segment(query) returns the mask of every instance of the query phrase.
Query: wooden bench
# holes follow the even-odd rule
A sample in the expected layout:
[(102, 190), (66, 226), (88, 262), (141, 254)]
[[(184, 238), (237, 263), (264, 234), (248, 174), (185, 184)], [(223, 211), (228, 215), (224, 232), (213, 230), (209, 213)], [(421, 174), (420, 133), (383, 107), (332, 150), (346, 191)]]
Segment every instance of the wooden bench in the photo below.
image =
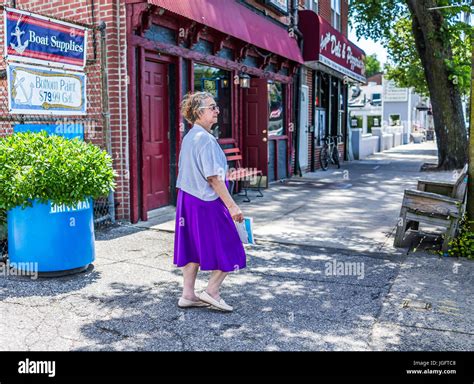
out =
[(405, 190), (394, 242), (394, 247), (401, 247), (407, 229), (418, 230), (420, 222), (446, 228), (442, 249), (443, 252), (447, 252), (449, 243), (454, 237), (458, 228), (458, 224), (464, 213), (467, 187), (467, 174), (468, 166), (466, 165), (461, 172), (454, 183), (420, 180), (418, 181), (417, 190)]
[[(225, 177), (233, 184), (230, 189), (231, 195), (233, 192), (235, 184), (240, 182), (243, 190), (244, 190), (244, 194), (239, 194), (246, 197), (245, 202), (250, 202), (247, 192), (248, 189), (256, 189), (258, 193), (257, 197), (264, 197), (260, 189), (260, 185), (263, 175), (262, 171), (255, 168), (248, 168), (242, 167), (242, 157), (240, 149), (237, 147), (235, 139), (220, 139), (219, 142), (222, 146), (228, 146), (223, 148), (225, 154), (229, 165), (229, 169)], [(258, 178), (255, 188), (250, 186), (250, 181), (255, 178)]]

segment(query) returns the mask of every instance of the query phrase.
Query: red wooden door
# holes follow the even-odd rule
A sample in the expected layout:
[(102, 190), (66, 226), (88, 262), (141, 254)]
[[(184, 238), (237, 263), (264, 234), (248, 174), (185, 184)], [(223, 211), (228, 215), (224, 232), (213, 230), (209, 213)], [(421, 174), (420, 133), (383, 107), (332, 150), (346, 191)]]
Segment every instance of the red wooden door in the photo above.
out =
[(168, 89), (167, 85), (168, 69), (166, 64), (146, 60), (142, 74), (143, 78), (142, 101), (142, 212), (142, 219), (146, 220), (147, 211), (169, 204), (170, 195), (169, 184), (170, 180), (169, 173), (170, 152), (169, 143)]
[(243, 140), (244, 166), (251, 168), (255, 167), (262, 171), (265, 177), (268, 173), (268, 118), (269, 114), (268, 107), (268, 88), (266, 79), (251, 79), (250, 87), (244, 91), (243, 110)]

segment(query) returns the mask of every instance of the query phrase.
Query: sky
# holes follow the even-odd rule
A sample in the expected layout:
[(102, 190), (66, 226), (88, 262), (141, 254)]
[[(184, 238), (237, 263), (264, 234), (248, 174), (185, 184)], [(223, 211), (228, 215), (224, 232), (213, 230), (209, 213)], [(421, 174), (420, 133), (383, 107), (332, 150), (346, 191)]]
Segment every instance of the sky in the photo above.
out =
[(380, 44), (371, 40), (363, 39), (357, 40), (355, 32), (349, 26), (349, 40), (363, 50), (368, 55), (375, 53), (377, 54), (377, 58), (381, 63), (382, 69), (387, 60), (387, 52), (385, 48)]

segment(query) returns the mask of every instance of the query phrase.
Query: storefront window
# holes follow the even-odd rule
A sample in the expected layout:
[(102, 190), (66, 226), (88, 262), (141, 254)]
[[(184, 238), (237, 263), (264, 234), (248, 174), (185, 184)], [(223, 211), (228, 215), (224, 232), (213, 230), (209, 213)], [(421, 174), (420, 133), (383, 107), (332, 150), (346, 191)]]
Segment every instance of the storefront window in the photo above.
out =
[(220, 110), (217, 124), (212, 129), (216, 137), (221, 138), (228, 138), (232, 137), (231, 118), (231, 81), (230, 72), (214, 67), (198, 64), (194, 64), (194, 91), (205, 91), (210, 93), (213, 95)]
[(268, 136), (280, 136), (285, 134), (284, 123), (284, 108), (283, 87), (281, 83), (274, 82), (268, 83), (269, 118), (268, 131)]

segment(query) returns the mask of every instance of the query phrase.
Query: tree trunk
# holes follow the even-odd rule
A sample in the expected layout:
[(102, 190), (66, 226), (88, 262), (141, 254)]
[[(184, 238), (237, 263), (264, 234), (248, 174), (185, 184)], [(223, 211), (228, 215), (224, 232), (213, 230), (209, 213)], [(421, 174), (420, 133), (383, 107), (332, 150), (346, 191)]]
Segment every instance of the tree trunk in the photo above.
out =
[[(469, 144), (469, 158), (468, 181), (467, 209), (468, 221), (470, 231), (474, 232), (474, 123), (474, 92), (473, 88), (474, 84), (474, 36), (472, 36), (471, 41), (472, 54), (471, 61), (471, 82), (470, 105), (470, 116), (469, 123), (470, 127)], [(473, 3), (474, 6), (474, 0)]]
[(445, 61), (451, 61), (453, 57), (449, 40), (442, 41), (440, 28), (443, 24), (443, 15), (437, 10), (427, 10), (438, 5), (435, 0), (406, 0), (412, 17), (412, 28), (415, 40), (415, 44), (421, 60), (430, 95), (433, 117), (438, 149), (438, 168), (446, 170), (462, 168), (467, 161), (467, 153), (468, 147), (466, 127), (464, 122), (461, 99), (461, 95), (454, 79), (449, 79), (449, 71)]

